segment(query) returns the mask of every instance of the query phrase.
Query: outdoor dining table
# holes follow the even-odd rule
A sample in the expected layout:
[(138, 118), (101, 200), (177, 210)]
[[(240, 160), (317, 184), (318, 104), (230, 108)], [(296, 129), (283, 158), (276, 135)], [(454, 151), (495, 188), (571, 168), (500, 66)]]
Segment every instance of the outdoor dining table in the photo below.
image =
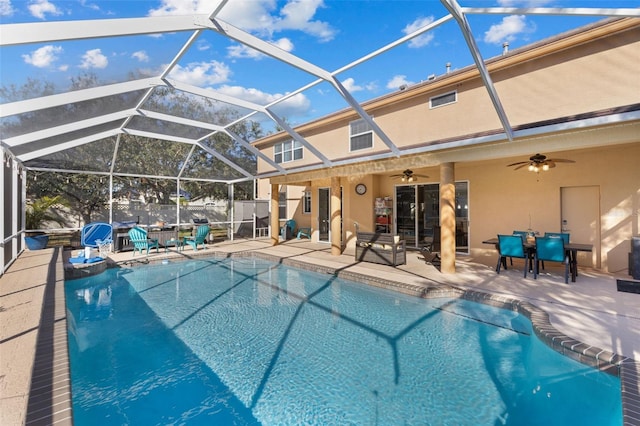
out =
[[(575, 282), (578, 274), (577, 271), (577, 254), (579, 251), (586, 252), (592, 252), (593, 248), (592, 244), (574, 243), (570, 242), (564, 246), (569, 258), (571, 274), (571, 281)], [(533, 253), (535, 246), (535, 240), (532, 241), (528, 239), (524, 244), (525, 248), (531, 253)], [(499, 242), (497, 237), (495, 237), (482, 241), (483, 244), (490, 244), (497, 247)], [(529, 261), (531, 268), (533, 260), (531, 257)]]

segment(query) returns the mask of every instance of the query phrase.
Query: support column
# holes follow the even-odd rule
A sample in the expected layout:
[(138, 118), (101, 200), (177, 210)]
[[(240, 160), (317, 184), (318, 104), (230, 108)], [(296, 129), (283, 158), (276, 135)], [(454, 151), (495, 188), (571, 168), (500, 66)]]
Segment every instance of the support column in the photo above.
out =
[(441, 273), (455, 273), (455, 257), (456, 253), (455, 238), (456, 233), (455, 228), (456, 224), (455, 209), (455, 180), (454, 163), (449, 162), (441, 164), (440, 169), (440, 215), (441, 237)]
[(330, 216), (331, 244), (331, 255), (336, 256), (340, 255), (342, 253), (341, 240), (341, 202), (340, 179), (337, 177), (332, 177), (331, 182)]
[(279, 184), (271, 184), (270, 211), (270, 223), (271, 233), (270, 237), (271, 245), (274, 246), (279, 244), (279, 236), (280, 232), (279, 219)]

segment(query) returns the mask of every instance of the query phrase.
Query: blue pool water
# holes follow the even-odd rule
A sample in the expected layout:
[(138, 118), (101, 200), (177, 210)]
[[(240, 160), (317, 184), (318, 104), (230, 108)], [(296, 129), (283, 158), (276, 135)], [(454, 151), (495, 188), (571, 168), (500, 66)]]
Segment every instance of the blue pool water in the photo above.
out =
[(156, 425), (181, 424), (226, 425), (562, 425), (619, 425), (622, 421), (620, 380), (557, 354), (532, 335), (530, 322), (520, 314), (454, 298), (425, 300), (319, 274), (252, 259), (194, 261), (109, 270), (98, 276), (66, 282), (74, 417), (75, 425)]

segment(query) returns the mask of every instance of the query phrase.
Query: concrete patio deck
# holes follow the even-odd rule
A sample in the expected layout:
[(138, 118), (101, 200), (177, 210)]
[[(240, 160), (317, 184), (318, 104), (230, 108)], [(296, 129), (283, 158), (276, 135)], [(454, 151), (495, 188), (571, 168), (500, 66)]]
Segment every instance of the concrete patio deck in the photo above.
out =
[[(496, 275), (494, 268), (463, 257), (456, 259), (457, 273), (452, 275), (441, 274), (434, 266), (426, 264), (418, 252), (408, 252), (407, 264), (395, 268), (376, 264), (354, 262), (354, 252), (348, 250), (340, 256), (331, 256), (329, 245), (300, 240), (291, 240), (276, 246), (270, 246), (268, 239), (218, 243), (196, 251), (190, 249), (154, 252), (147, 256), (125, 252), (110, 254), (110, 266), (131, 266), (141, 262), (175, 261), (192, 257), (232, 254), (242, 252), (254, 252), (372, 278), (405, 284), (413, 288), (426, 288), (442, 285), (528, 302), (547, 312), (554, 328), (562, 334), (585, 344), (617, 355), (625, 361), (627, 374), (623, 376), (623, 407), (626, 425), (640, 425), (640, 387), (637, 373), (640, 357), (640, 294), (617, 292), (616, 278), (629, 279), (627, 275), (616, 276), (582, 268), (576, 283), (564, 284), (559, 271), (550, 267), (536, 280), (522, 277), (521, 264)], [(64, 258), (71, 254), (54, 248), (38, 251), (25, 251), (0, 279), (0, 425), (38, 424), (72, 424), (66, 348), (66, 323), (63, 300)], [(37, 352), (40, 347), (55, 348), (45, 358)], [(36, 398), (32, 389), (46, 389), (48, 393)]]

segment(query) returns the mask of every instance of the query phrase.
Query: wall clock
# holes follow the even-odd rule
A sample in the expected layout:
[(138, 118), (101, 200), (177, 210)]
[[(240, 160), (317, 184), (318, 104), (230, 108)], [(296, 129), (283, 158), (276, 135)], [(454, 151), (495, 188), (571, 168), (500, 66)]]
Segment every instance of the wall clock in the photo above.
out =
[(355, 190), (357, 194), (361, 195), (365, 194), (367, 189), (365, 184), (364, 184), (361, 183), (356, 185)]

